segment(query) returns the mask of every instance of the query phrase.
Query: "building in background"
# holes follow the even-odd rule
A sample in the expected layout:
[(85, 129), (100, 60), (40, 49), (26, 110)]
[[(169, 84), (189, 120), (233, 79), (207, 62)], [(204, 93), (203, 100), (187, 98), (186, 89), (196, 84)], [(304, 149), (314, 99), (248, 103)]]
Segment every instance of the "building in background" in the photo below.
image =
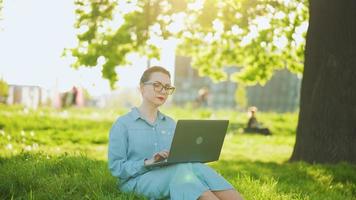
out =
[[(197, 70), (192, 68), (190, 63), (191, 59), (187, 57), (177, 56), (175, 60), (175, 79), (174, 83), (177, 89), (173, 97), (173, 103), (179, 106), (183, 106), (187, 104), (194, 104), (199, 96), (199, 91), (203, 88), (208, 88), (209, 92), (208, 102), (208, 106), (214, 108), (236, 108), (235, 94), (238, 84), (230, 81), (225, 81), (214, 84), (210, 78), (206, 77), (200, 77)], [(246, 97), (248, 102), (248, 106), (256, 106), (262, 111), (289, 112), (297, 111), (299, 104), (299, 95), (301, 80), (295, 75), (286, 70), (276, 71), (275, 73), (270, 81), (264, 86), (255, 85), (257, 86), (246, 87)], [(233, 67), (225, 67), (224, 69), (228, 76), (239, 70), (239, 68)]]
[(9, 90), (8, 95), (6, 100), (6, 104), (11, 105), (17, 104), (25, 106), (27, 108), (36, 109), (42, 106), (52, 106), (56, 108), (63, 108), (67, 107), (72, 106), (80, 107), (85, 106), (85, 99), (82, 88), (74, 86), (71, 90), (61, 93), (42, 88), (43, 87), (28, 85), (15, 85), (9, 84)]
[[(175, 72), (174, 85), (176, 86), (176, 90), (173, 97), (173, 103), (180, 106), (183, 106), (187, 104), (196, 104), (196, 102), (199, 97), (199, 90), (206, 88), (209, 92), (207, 103), (209, 107), (218, 108), (230, 107), (235, 107), (234, 95), (236, 88), (236, 83), (225, 81), (214, 84), (209, 77), (199, 77), (197, 70), (192, 68), (190, 64), (191, 59), (187, 57), (177, 56), (175, 60)], [(234, 73), (234, 68), (226, 68), (225, 71), (229, 74)]]
[(263, 86), (258, 85), (251, 87), (247, 87), (247, 97), (249, 106), (257, 106), (259, 110), (264, 111), (287, 112), (292, 112), (298, 110), (299, 106), (300, 92), (301, 82), (301, 78), (285, 69), (284, 70), (276, 71), (271, 80), (270, 80)]
[(45, 105), (51, 105), (52, 95), (50, 91), (45, 89), (38, 86), (24, 85), (9, 85), (9, 89), (8, 96), (6, 102), (6, 103), (10, 105), (17, 104), (23, 105), (28, 108), (36, 109), (40, 106)]

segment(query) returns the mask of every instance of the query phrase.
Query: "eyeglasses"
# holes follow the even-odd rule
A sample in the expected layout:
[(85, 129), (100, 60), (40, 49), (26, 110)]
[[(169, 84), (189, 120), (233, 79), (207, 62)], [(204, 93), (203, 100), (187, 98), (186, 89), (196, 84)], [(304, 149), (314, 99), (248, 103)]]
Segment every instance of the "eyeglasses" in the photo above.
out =
[(174, 92), (175, 88), (176, 87), (168, 86), (164, 86), (162, 83), (158, 82), (146, 82), (142, 84), (147, 85), (153, 85), (154, 91), (157, 92), (162, 92), (163, 88), (164, 88), (167, 94), (170, 95)]

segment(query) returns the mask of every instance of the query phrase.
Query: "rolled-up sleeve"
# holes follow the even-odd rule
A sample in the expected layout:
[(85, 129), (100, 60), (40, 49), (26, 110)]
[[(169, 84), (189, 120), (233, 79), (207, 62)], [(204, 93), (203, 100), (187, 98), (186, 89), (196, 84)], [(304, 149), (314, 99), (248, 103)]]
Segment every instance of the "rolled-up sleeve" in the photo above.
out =
[(108, 161), (109, 168), (113, 176), (120, 178), (120, 180), (124, 181), (128, 179), (144, 173), (149, 170), (144, 165), (144, 159), (140, 160), (128, 160), (127, 151), (128, 153), (128, 131), (126, 126), (118, 119), (112, 127), (110, 131), (109, 138)]

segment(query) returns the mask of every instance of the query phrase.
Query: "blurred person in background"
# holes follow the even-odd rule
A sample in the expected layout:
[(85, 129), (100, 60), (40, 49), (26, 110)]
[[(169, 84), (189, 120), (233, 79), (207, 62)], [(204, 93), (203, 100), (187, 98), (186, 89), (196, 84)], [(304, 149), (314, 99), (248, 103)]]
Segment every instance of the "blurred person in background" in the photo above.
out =
[(265, 135), (271, 135), (271, 133), (269, 129), (264, 127), (263, 126), (260, 122), (258, 122), (256, 117), (257, 107), (253, 106), (251, 108), (250, 106), (248, 110), (249, 118), (249, 119), (247, 123), (247, 127), (244, 130), (245, 133), (257, 133)]

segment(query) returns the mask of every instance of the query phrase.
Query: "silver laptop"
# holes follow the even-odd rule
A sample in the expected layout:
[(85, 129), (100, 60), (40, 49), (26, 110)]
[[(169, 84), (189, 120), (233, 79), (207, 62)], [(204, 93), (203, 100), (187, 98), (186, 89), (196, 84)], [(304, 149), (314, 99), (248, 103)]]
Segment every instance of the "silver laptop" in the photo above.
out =
[(178, 120), (175, 131), (171, 146), (169, 155), (167, 159), (145, 166), (148, 167), (152, 167), (161, 166), (178, 163), (193, 162), (209, 162), (218, 160), (220, 155), (221, 150), (227, 130), (229, 120)]

